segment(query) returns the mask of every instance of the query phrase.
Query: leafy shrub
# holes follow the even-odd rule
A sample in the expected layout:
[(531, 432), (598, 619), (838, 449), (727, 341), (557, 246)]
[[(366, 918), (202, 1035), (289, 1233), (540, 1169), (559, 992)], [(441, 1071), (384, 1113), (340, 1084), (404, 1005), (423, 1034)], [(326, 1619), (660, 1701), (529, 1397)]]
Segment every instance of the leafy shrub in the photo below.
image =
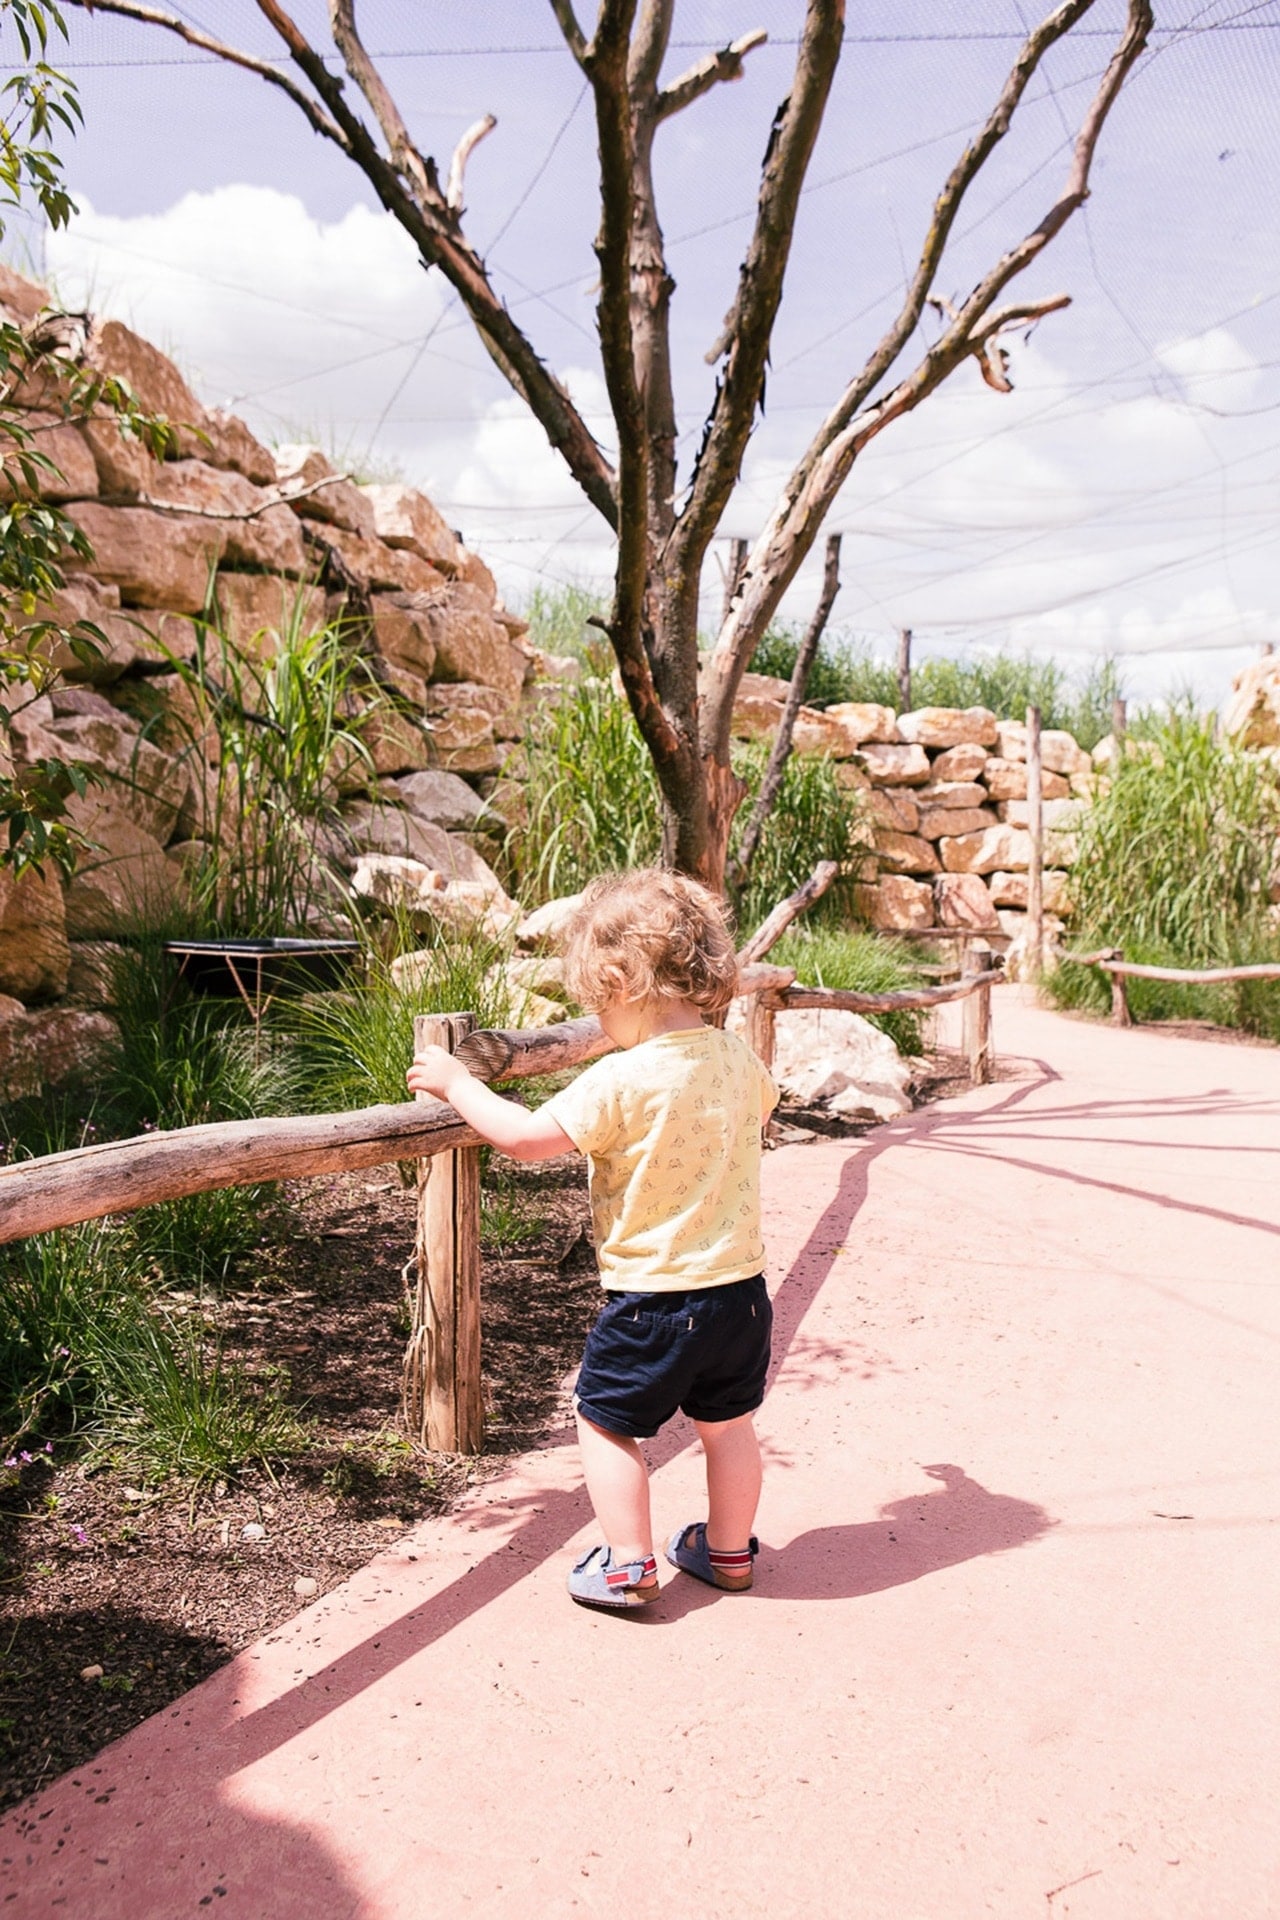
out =
[[(795, 968), (798, 980), (805, 984), (869, 993), (900, 992), (924, 982), (907, 949), (878, 935), (821, 926), (792, 928), (769, 956), (774, 963)], [(919, 1055), (924, 1049), (924, 1039), (920, 1015), (909, 1010), (864, 1016), (892, 1039), (902, 1055)]]
[[(1080, 946), (1119, 946), (1137, 962), (1186, 968), (1246, 964), (1280, 957), (1280, 938), (1269, 915), (1267, 887), (1280, 820), (1280, 792), (1270, 764), (1218, 737), (1213, 722), (1186, 707), (1173, 711), (1124, 757), (1087, 816), (1072, 880)], [(1134, 980), (1129, 983), (1130, 1003), (1137, 1018), (1204, 1017), (1280, 1038), (1280, 993), (1267, 983), (1213, 988)], [(1102, 1008), (1110, 997), (1102, 975), (1067, 966), (1053, 975), (1052, 988), (1061, 1004)]]

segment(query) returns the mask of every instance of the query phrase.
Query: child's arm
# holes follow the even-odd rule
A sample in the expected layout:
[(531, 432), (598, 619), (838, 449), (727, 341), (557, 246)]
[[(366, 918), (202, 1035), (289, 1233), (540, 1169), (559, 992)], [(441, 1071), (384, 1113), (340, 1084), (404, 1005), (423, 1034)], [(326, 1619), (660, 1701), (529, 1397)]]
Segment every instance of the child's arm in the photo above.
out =
[(576, 1150), (573, 1143), (554, 1120), (537, 1110), (531, 1112), (493, 1092), (472, 1074), (465, 1065), (440, 1047), (427, 1047), (417, 1054), (405, 1078), (411, 1091), (432, 1094), (445, 1101), (493, 1146), (519, 1161), (534, 1162)]

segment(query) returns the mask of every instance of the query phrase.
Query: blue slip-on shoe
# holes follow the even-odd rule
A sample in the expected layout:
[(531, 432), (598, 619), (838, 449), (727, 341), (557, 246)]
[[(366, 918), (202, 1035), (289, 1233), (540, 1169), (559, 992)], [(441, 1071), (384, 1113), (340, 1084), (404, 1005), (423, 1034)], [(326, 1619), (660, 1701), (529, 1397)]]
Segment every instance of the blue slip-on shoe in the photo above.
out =
[(725, 1592), (743, 1592), (751, 1589), (753, 1582), (753, 1561), (759, 1550), (758, 1538), (752, 1535), (745, 1549), (719, 1556), (720, 1564), (713, 1563), (706, 1536), (706, 1523), (692, 1523), (674, 1533), (666, 1548), (665, 1556), (671, 1565)]
[(660, 1597), (655, 1558), (651, 1555), (644, 1559), (613, 1565), (610, 1547), (598, 1546), (588, 1551), (574, 1566), (567, 1580), (569, 1594), (574, 1601), (584, 1606), (615, 1610), (629, 1609), (649, 1604)]

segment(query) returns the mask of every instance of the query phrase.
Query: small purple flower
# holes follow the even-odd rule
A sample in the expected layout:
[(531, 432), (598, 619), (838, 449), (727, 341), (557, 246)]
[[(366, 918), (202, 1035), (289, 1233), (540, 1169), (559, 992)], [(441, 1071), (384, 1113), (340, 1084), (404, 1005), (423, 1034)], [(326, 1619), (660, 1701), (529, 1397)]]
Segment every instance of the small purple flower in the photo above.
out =
[(23, 1450), (18, 1457), (23, 1464), (31, 1464), (33, 1459), (32, 1455), (29, 1451)]
[(70, 1357), (70, 1349), (65, 1346), (59, 1347), (59, 1357)]
[(12, 1469), (18, 1467), (18, 1461), (16, 1456), (10, 1456), (4, 1460), (4, 1467)]
[(88, 1536), (86, 1530), (78, 1524), (74, 1524), (69, 1528), (76, 1546), (84, 1546), (88, 1544)]
[(52, 1454), (53, 1450), (52, 1441), (46, 1442), (43, 1452), (47, 1455)]

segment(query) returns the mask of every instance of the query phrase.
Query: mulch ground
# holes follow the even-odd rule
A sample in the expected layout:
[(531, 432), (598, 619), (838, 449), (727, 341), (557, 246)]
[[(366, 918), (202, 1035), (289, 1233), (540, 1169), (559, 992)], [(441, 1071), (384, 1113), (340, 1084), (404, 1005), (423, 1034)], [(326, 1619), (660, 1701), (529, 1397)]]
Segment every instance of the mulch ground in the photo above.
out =
[[(583, 1168), (577, 1157), (506, 1171), (495, 1224), (512, 1243), (485, 1247), (482, 1296), (486, 1439), (479, 1458), (437, 1454), (410, 1446), (398, 1424), (401, 1365), (408, 1324), (402, 1270), (413, 1246), (414, 1197), (390, 1169), (320, 1178), (284, 1188), (261, 1255), (226, 1291), (216, 1312), (226, 1358), (255, 1372), (283, 1368), (309, 1428), (309, 1446), (289, 1464), (198, 1489), (138, 1486), (123, 1472), (34, 1464), (0, 1495), (0, 1807), (11, 1805), (159, 1710), (256, 1639), (341, 1582), (416, 1522), (447, 1507), (540, 1438), (563, 1411), (560, 1394), (599, 1304)], [(938, 1055), (916, 1093), (918, 1103), (937, 1099), (966, 1085), (962, 1061)], [(868, 1131), (812, 1112), (786, 1111), (787, 1138)]]

